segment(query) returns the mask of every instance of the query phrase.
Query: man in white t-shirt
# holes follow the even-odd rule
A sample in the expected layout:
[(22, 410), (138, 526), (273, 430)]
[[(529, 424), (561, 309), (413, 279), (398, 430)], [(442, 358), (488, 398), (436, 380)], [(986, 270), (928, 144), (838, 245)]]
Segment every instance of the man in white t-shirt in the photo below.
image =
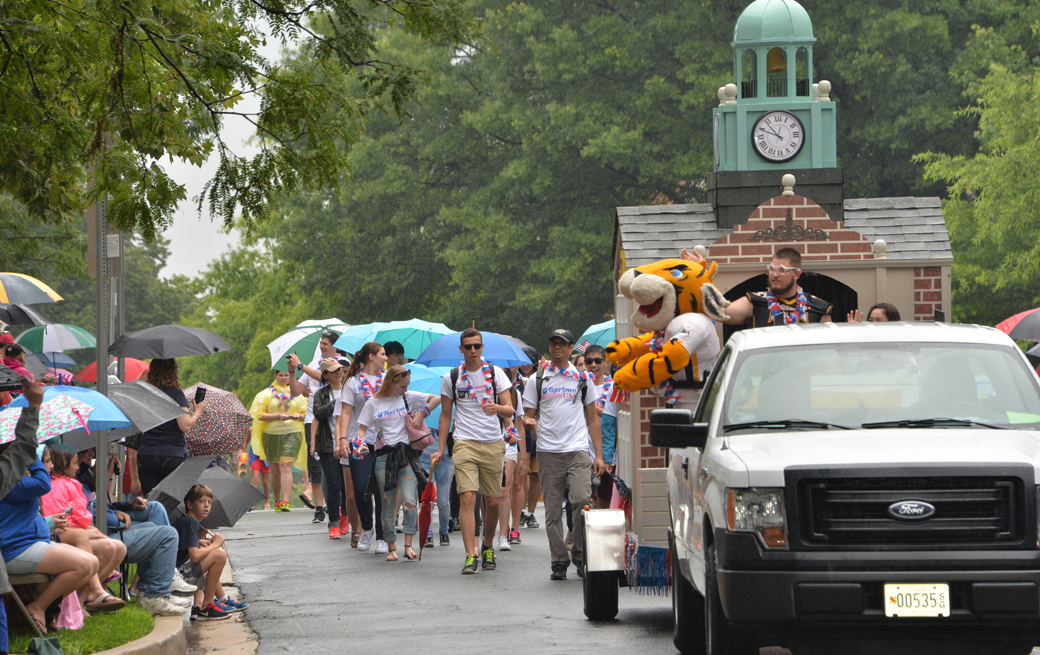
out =
[[(301, 363), (295, 352), (290, 355), (288, 361), (289, 368), (303, 373), (297, 381), (295, 374), (290, 377), (290, 390), (293, 395), (303, 394), (308, 398), (307, 410), (304, 422), (305, 433), (309, 453), (316, 429), (313, 425), (313, 395), (321, 386), (321, 375), (320, 366), (322, 359), (336, 357), (335, 341), (340, 337), (337, 333), (329, 331), (322, 334), (318, 346), (320, 353), (308, 366)], [(308, 479), (311, 490), (311, 499), (301, 495), (301, 499), (315, 505), (315, 513), (312, 523), (321, 524), (325, 519), (322, 472), (320, 460), (308, 456)]]
[[(430, 457), (433, 466), (445, 455), (448, 434), (454, 420), (452, 458), (454, 462), (456, 485), (460, 500), (459, 519), (466, 552), (463, 574), (477, 573), (477, 559), (484, 570), (493, 570), (496, 566), (493, 547), (499, 516), (499, 507), (506, 446), (503, 437), (503, 419), (510, 420), (514, 414), (510, 395), (511, 383), (503, 370), (484, 361), (482, 334), (471, 328), (462, 331), (460, 350), (464, 357), (463, 364), (444, 376), (441, 387), (441, 415), (439, 423), (439, 445), (437, 453)], [(485, 501), (484, 532), (483, 546), (477, 551), (474, 508), (478, 491)]]
[[(543, 366), (528, 380), (523, 397), (525, 412), (524, 424), (527, 429), (536, 431), (538, 458), (551, 558), (551, 580), (565, 580), (568, 566), (573, 561), (580, 577), (585, 574), (581, 538), (574, 538), (569, 559), (561, 520), (564, 490), (569, 488), (568, 498), (574, 509), (574, 532), (579, 536), (583, 530), (582, 508), (591, 504), (591, 483), (593, 475), (600, 476), (606, 469), (602, 456), (600, 425), (596, 404), (599, 394), (590, 374), (580, 372), (568, 361), (575, 341), (568, 330), (553, 331), (549, 341), (551, 361)], [(588, 445), (591, 437), (595, 458), (590, 457)]]

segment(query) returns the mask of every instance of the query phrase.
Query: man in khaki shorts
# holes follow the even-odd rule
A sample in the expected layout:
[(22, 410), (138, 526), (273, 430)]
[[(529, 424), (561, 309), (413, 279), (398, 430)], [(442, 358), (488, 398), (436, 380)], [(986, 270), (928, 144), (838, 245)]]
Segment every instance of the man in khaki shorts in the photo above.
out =
[[(510, 420), (514, 413), (510, 396), (511, 383), (503, 370), (485, 361), (482, 356), (483, 346), (481, 333), (473, 328), (462, 331), (460, 350), (464, 357), (462, 365), (444, 376), (441, 387), (442, 411), (439, 424), (439, 449), (430, 459), (434, 467), (445, 454), (448, 433), (454, 419), (454, 445), (452, 455), (455, 465), (456, 486), (460, 499), (460, 523), (467, 557), (461, 574), (476, 574), (478, 558), (484, 571), (497, 568), (493, 546), (498, 519), (505, 451), (502, 419)], [(476, 541), (474, 508), (478, 491), (486, 502), (484, 522), (485, 530), (482, 547), (478, 550)]]

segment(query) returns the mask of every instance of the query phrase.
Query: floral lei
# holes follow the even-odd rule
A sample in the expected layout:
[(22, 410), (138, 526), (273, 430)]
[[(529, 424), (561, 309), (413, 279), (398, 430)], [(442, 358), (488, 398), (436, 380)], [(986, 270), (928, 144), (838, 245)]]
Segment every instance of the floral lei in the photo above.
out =
[(276, 406), (280, 403), (284, 408), (288, 408), (292, 399), (292, 395), (288, 391), (282, 392), (277, 389), (279, 388), (272, 384), (269, 388), (272, 398), (274, 398), (276, 402)]
[(542, 362), (542, 368), (546, 373), (551, 374), (559, 375), (566, 378), (577, 380), (585, 379), (587, 381), (593, 381), (594, 377), (591, 373), (578, 371), (569, 367), (565, 369), (561, 369), (553, 366), (549, 361)]
[(482, 356), (481, 361), (481, 371), (484, 382), (484, 396), (479, 396), (474, 392), (474, 388), (472, 382), (469, 378), (469, 372), (465, 370), (465, 362), (462, 363), (462, 374), (461, 379), (465, 380), (466, 384), (466, 390), (471, 398), (472, 398), (483, 406), (492, 401), (494, 395), (492, 379), (492, 372), (489, 364)]
[(383, 382), (385, 374), (385, 368), (378, 373), (378, 378), (374, 387), (370, 381), (365, 377), (363, 373), (359, 375), (361, 391), (362, 391), (366, 399), (371, 399), (379, 390)]
[(771, 320), (773, 324), (777, 323), (776, 319), (779, 315), (784, 317), (784, 323), (796, 323), (807, 321), (808, 311), (808, 304), (807, 299), (801, 287), (796, 284), (797, 296), (797, 301), (793, 312), (789, 313), (785, 312), (772, 290), (767, 290), (766, 297), (766, 301), (771, 314)]

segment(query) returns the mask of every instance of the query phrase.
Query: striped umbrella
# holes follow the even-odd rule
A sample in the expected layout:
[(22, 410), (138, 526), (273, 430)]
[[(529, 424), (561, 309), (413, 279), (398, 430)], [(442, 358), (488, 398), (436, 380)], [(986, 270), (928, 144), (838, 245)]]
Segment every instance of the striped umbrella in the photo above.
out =
[(302, 363), (309, 365), (314, 359), (320, 355), (319, 345), (320, 337), (324, 332), (331, 331), (341, 334), (351, 326), (335, 318), (308, 320), (302, 322), (267, 345), (271, 356), (272, 367), (276, 370), (286, 371), (286, 357), (292, 353), (296, 353)]
[(0, 272), (0, 303), (11, 303), (34, 304), (57, 302), (63, 300), (54, 290), (40, 280), (27, 275), (10, 272)]
[(47, 324), (31, 328), (23, 333), (16, 339), (17, 343), (36, 353), (46, 353), (63, 352), (69, 350), (96, 348), (96, 339), (91, 333), (80, 327), (68, 324)]

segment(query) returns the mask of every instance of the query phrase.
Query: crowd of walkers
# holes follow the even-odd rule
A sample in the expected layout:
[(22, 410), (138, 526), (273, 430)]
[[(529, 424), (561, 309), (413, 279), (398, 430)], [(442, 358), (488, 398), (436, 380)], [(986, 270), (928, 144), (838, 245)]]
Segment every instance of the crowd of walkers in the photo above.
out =
[[(582, 531), (582, 507), (609, 504), (616, 432), (616, 409), (609, 399), (613, 387), (603, 349), (594, 345), (579, 353), (569, 330), (555, 330), (546, 342), (550, 358), (542, 360), (531, 346), (524, 349), (533, 364), (509, 368), (498, 367), (483, 358), (483, 337), (477, 329), (467, 329), (460, 334), (459, 364), (443, 376), (438, 395), (409, 390), (411, 379), (400, 343), (366, 343), (349, 359), (335, 349), (336, 332), (323, 333), (319, 345), (320, 355), (307, 365), (291, 354), (287, 367), (298, 375), (277, 372), (270, 387), (257, 394), (250, 411), (255, 421), (248, 456), (255, 486), (274, 486), (275, 511), (288, 512), (293, 466), (306, 471), (315, 524), (327, 521), (329, 539), (347, 539), (359, 552), (383, 555), (387, 561), (417, 562), (419, 546), (450, 546), (450, 532), (459, 532), (464, 546), (463, 575), (496, 569), (496, 551), (510, 550), (521, 543), (520, 527), (539, 528), (534, 512), (539, 499), (544, 499), (546, 530), (551, 552), (551, 579), (563, 580), (571, 563), (583, 575), (582, 541), (571, 536)], [(419, 501), (427, 484), (436, 486), (437, 517), (425, 534), (419, 534)], [(440, 407), (440, 417), (436, 428), (426, 428), (426, 419)]]

